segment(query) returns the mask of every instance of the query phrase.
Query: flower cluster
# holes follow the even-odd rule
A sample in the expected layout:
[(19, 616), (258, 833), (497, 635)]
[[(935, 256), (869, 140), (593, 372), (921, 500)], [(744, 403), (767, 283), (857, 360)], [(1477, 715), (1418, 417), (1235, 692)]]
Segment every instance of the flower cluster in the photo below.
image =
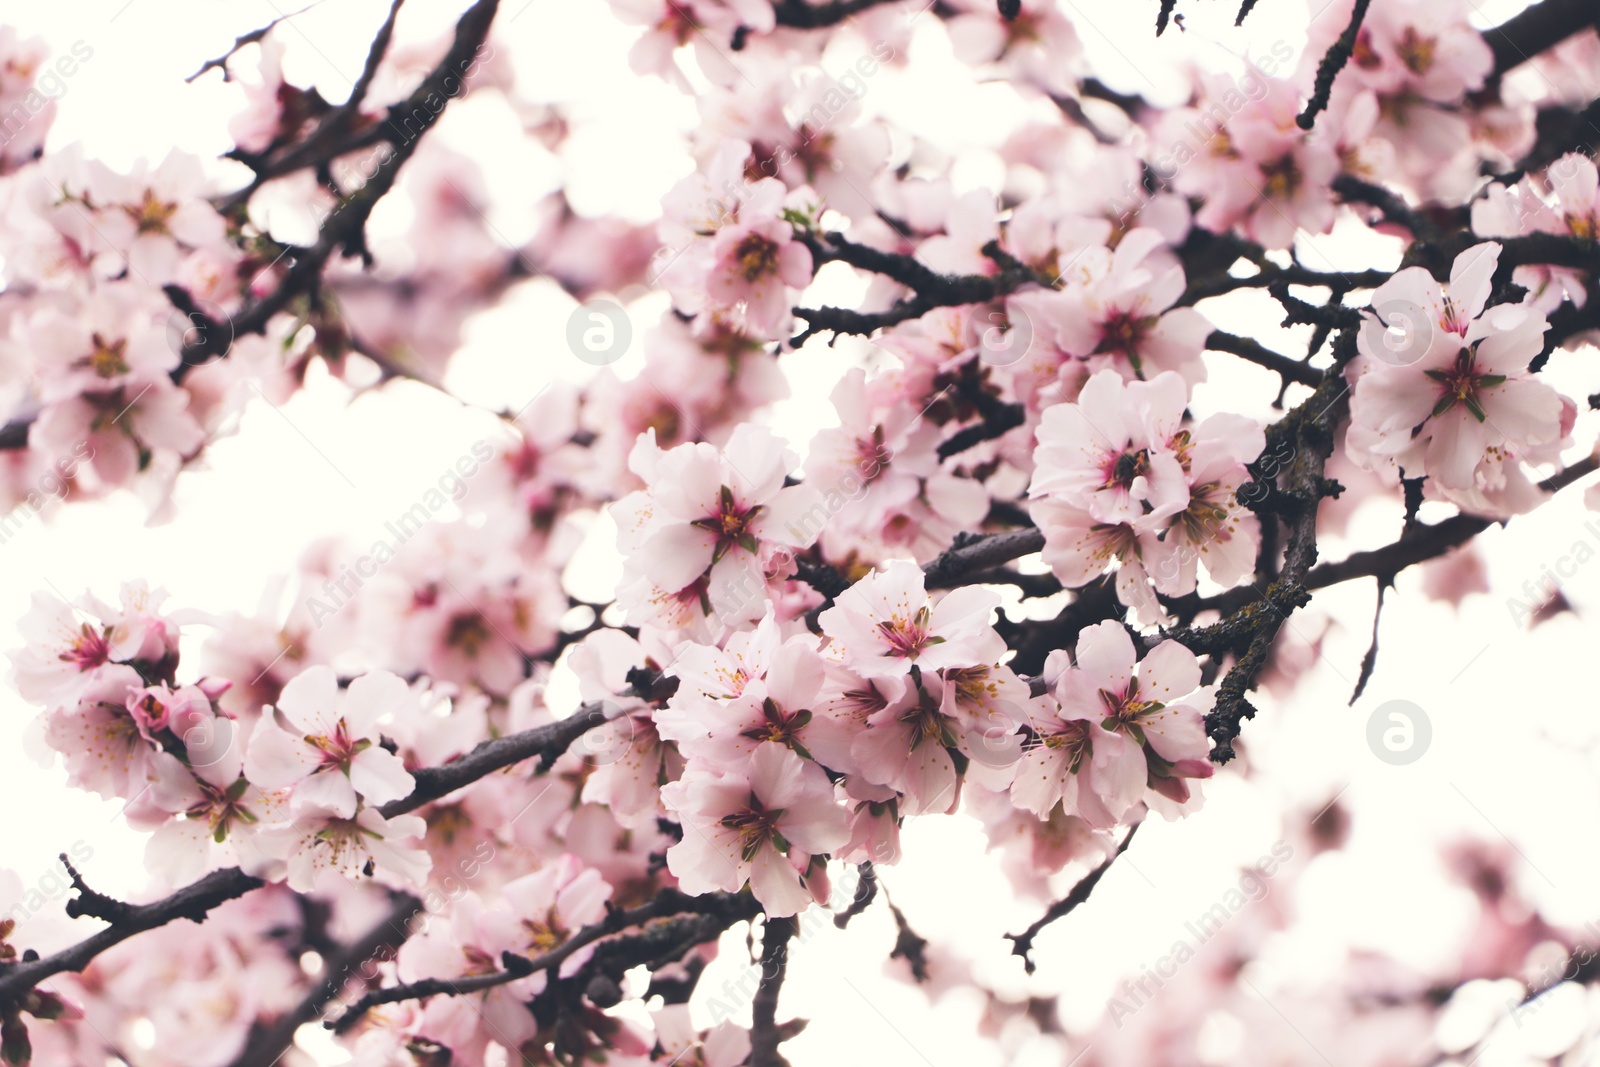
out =
[(1549, 323), (1537, 307), (1527, 303), (1486, 306), (1502, 246), (1491, 241), (1471, 247), (1456, 258), (1447, 285), (1442, 286), (1420, 267), (1403, 270), (1374, 292), (1370, 318), (1358, 337), (1363, 362), (1354, 369), (1349, 455), (1370, 467), (1428, 477), (1428, 486), (1439, 495), (1479, 513), (1509, 515), (1530, 509), (1541, 497), (1526, 476), (1524, 465), (1555, 460), (1573, 423), (1574, 405), (1530, 373), (1530, 364), (1542, 352)]
[(1165, 372), (1148, 381), (1128, 382), (1109, 369), (1092, 376), (1075, 402), (1047, 408), (1038, 431), (1036, 466), (1029, 490), (1035, 519), (1046, 536), (1045, 558), (1065, 585), (1082, 587), (1115, 565), (1118, 597), (1148, 624), (1165, 616), (1156, 594), (1181, 596), (1195, 590), (1200, 563), (1217, 584), (1232, 586), (1253, 572), (1260, 537), (1258, 521), (1239, 500), (1238, 490), (1250, 477), (1245, 465), (1259, 456), (1265, 441), (1261, 430), (1247, 419), (1219, 414), (1196, 425), (1186, 425), (1187, 386), (1175, 372)]

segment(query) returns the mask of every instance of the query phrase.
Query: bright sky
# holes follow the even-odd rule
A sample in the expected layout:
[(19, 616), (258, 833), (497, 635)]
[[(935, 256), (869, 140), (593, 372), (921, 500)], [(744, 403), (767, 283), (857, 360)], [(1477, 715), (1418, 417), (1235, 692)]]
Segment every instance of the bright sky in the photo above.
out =
[[(1345, 706), (1367, 641), (1373, 589), (1367, 582), (1324, 592), (1291, 625), (1304, 638), (1319, 633), (1323, 611), (1342, 620), (1290, 706), (1263, 696), (1261, 717), (1245, 729), (1258, 777), (1219, 773), (1204, 811), (1179, 824), (1153, 823), (1084, 908), (1040, 939), (1038, 988), (1062, 988), (1068, 1024), (1089, 1027), (1117, 980), (1151, 962), (1283, 835), (1280, 810), (1315, 810), (1337, 794), (1355, 815), (1350, 849), (1315, 861), (1295, 905), (1308, 922), (1268, 954), (1266, 983), (1319, 978), (1346, 948), (1381, 945), (1423, 968), (1457, 951), (1469, 912), (1460, 890), (1442, 890), (1428, 843), (1450, 835), (1514, 840), (1526, 859), (1519, 882), (1550, 918), (1577, 926), (1600, 917), (1600, 862), (1586, 842), (1598, 824), (1591, 641), (1571, 615), (1528, 633), (1513, 622), (1506, 600), (1580, 542), (1600, 550), (1600, 521), (1572, 495), (1484, 537), (1494, 595), (1468, 597), (1459, 613), (1423, 600), (1408, 575), (1384, 614), (1379, 667), (1361, 702)], [(321, 379), (279, 412), (259, 404), (246, 413), (242, 433), (209, 451), (209, 470), (184, 476), (177, 491), (180, 522), (151, 529), (133, 498), (51, 511), (0, 547), (0, 646), (15, 647), (14, 625), (35, 590), (114, 597), (120, 581), (141, 576), (171, 592), (173, 605), (215, 611), (252, 609), (270, 576), (287, 572), (310, 539), (340, 533), (364, 545), (493, 422), (415, 385), (398, 385), (351, 402), (342, 387)], [(181, 80), (240, 35), (291, 9), (251, 0), (89, 0), (69, 5), (5, 3), (5, 17), (64, 51), (80, 39), (95, 51), (67, 85), (51, 147), (76, 141), (117, 167), (176, 145), (210, 158), (228, 146), (224, 127), (239, 98), (213, 74), (192, 87)], [(662, 193), (690, 166), (677, 138), (695, 121), (692, 108), (669, 89), (632, 78), (624, 59), (632, 35), (599, 4), (507, 0), (498, 28), (527, 96), (573, 100), (576, 128), (563, 170), (580, 210), (653, 218)], [(931, 1012), (923, 995), (880, 976), (894, 932), (881, 905), (840, 935), (828, 924), (798, 952), (783, 1011), (816, 1020), (790, 1048), (796, 1063), (926, 1062), (937, 1067), (999, 1062), (973, 1035), (974, 1002), (957, 996)], [(972, 824), (945, 818), (908, 827), (906, 863), (883, 876), (896, 901), (924, 934), (947, 938), (980, 979), (1020, 996), (1026, 986), (1000, 935), (1026, 925), (1039, 906), (1014, 899)], [(140, 889), (142, 837), (121, 825), (116, 805), (64, 789), (61, 768), (40, 769), (21, 753), (22, 730), (34, 713), (7, 690), (0, 697), (0, 796), (7, 818), (0, 861), (38, 885), (59, 853), (80, 839), (95, 851), (86, 868), (97, 888), (131, 895)], [(1121, 88), (1169, 99), (1183, 57), (1222, 67), (1284, 39), (1298, 49), (1308, 12), (1302, 0), (1263, 0), (1242, 32), (1231, 28), (1233, 3), (1200, 6), (1186, 33), (1150, 39), (1150, 4), (1105, 5), (1065, 0), (1106, 80)], [(887, 69), (870, 83), (864, 106), (968, 156), (957, 182), (975, 187), (998, 179), (992, 148), (1017, 112), (1004, 88), (966, 85), (931, 24), (913, 42), (914, 78)], [(561, 341), (571, 300), (535, 283), (474, 328), (451, 384), (465, 397), (513, 409), (551, 378), (585, 375)], [(370, 0), (327, 0), (288, 23), (289, 77), (342, 98), (388, 5)], [(502, 111), (466, 106), (437, 132), (481, 161), (498, 201), (495, 225), (517, 241), (533, 197), (558, 179), (548, 157), (500, 155)], [(821, 403), (851, 348), (785, 357), (796, 391), (776, 421), (799, 447), (828, 416)], [(1366, 723), (1374, 708), (1396, 698), (1419, 705), (1432, 721), (1432, 748), (1412, 766), (1387, 766), (1366, 748)], [(1198, 413), (1271, 396), (1267, 376), (1221, 358), (1195, 400)], [(402, 37), (441, 31), (461, 5), (413, 0), (400, 23)], [(1339, 233), (1301, 248), (1308, 261), (1362, 259), (1364, 242)], [(1368, 545), (1395, 534), (1399, 512), (1374, 507), (1351, 530)], [(1600, 565), (1587, 565), (1565, 585), (1574, 604), (1600, 604)], [(1553, 366), (1555, 384), (1580, 399), (1596, 389), (1575, 357)], [(738, 938), (707, 979), (708, 990), (734, 974), (743, 944)], [(637, 336), (663, 305), (653, 296), (633, 305)], [(1292, 352), (1290, 337), (1265, 321), (1255, 335)], [(1484, 25), (1521, 5), (1483, 2)], [(1597, 427), (1586, 414), (1577, 439), (1593, 441)], [(638, 344), (618, 369), (637, 367)]]

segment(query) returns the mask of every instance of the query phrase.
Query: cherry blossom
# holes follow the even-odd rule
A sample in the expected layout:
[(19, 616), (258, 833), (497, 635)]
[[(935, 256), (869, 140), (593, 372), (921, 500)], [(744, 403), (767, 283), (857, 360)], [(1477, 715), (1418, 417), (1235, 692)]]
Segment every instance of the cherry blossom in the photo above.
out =
[(836, 803), (823, 771), (780, 744), (766, 741), (757, 747), (746, 768), (729, 774), (699, 769), (691, 764), (679, 780), (662, 788), (663, 802), (683, 821), (684, 839), (667, 851), (667, 864), (686, 893), (699, 894), (715, 890), (736, 891), (748, 883), (770, 915), (794, 915), (812, 899), (804, 880), (804, 865), (797, 868), (796, 861), (840, 848), (850, 838), (844, 811)]
[(1004, 646), (990, 626), (992, 613), (999, 600), (990, 592), (972, 587), (944, 593), (935, 604), (925, 589), (921, 569), (905, 561), (895, 561), (851, 586), (818, 619), (835, 652), (856, 672), (867, 677), (904, 675), (915, 668), (925, 671), (983, 665), (998, 658)]
[(632, 469), (651, 486), (615, 504), (620, 543), (628, 554), (631, 577), (623, 600), (640, 613), (676, 601), (684, 611), (712, 615), (730, 625), (760, 617), (761, 594), (766, 586), (765, 562), (775, 550), (804, 547), (815, 539), (815, 529), (808, 531), (803, 519), (816, 504), (814, 489), (782, 486), (791, 458), (772, 434), (752, 426), (739, 429), (724, 450), (701, 443), (661, 451), (650, 434), (642, 438), (631, 459)]
[(382, 747), (377, 731), (384, 717), (405, 718), (416, 699), (403, 680), (387, 672), (374, 672), (352, 680), (343, 690), (333, 669), (317, 665), (288, 682), (274, 707), (290, 729), (279, 726), (276, 717), (266, 717), (251, 736), (244, 769), (251, 783), (268, 790), (291, 789), (294, 806), (316, 806), (348, 819), (356, 814), (358, 799), (377, 805), (407, 795), (415, 784), (398, 757)]
[(410, 814), (386, 819), (375, 808), (363, 807), (352, 817), (308, 805), (296, 814), (292, 823), (261, 831), (260, 845), (264, 858), (250, 866), (263, 876), (283, 878), (292, 890), (307, 892), (326, 887), (336, 878), (348, 880), (369, 877), (399, 889), (419, 886), (431, 866), (428, 854), (412, 842), (425, 831), (424, 819)]
[[(1501, 245), (1488, 241), (1458, 255), (1444, 288), (1420, 268), (1407, 268), (1373, 293), (1373, 311), (1359, 338), (1365, 362), (1354, 382), (1351, 451), (1371, 467), (1385, 464), (1428, 475), (1446, 494), (1504, 485), (1503, 460), (1513, 464), (1565, 436), (1561, 395), (1528, 373), (1529, 364), (1541, 351), (1548, 324), (1543, 315), (1521, 304), (1485, 307)], [(1389, 342), (1404, 330), (1396, 348)]]

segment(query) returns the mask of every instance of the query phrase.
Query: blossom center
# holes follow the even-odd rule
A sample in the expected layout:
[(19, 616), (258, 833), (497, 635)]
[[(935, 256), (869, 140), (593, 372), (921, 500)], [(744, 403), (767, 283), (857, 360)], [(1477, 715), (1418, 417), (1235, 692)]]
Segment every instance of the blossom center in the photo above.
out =
[(1046, 748), (1060, 752), (1067, 757), (1069, 773), (1078, 773), (1084, 757), (1092, 753), (1092, 738), (1088, 722), (1080, 720), (1073, 720), (1065, 723), (1060, 731), (1044, 736), (1042, 742)]
[(1407, 26), (1403, 33), (1397, 46), (1397, 52), (1408, 69), (1414, 74), (1423, 75), (1431, 69), (1435, 60), (1437, 45), (1436, 39), (1419, 34), (1414, 27)]
[(746, 807), (723, 817), (719, 822), (722, 826), (736, 832), (739, 838), (741, 857), (744, 862), (751, 862), (764, 844), (770, 842), (781, 851), (787, 851), (788, 844), (777, 828), (777, 821), (784, 813), (784, 809), (767, 809), (753, 793), (749, 797)]
[(771, 240), (759, 234), (751, 233), (743, 238), (735, 250), (735, 256), (742, 277), (748, 282), (754, 282), (765, 275), (776, 273), (778, 264), (778, 246)]
[(947, 736), (946, 718), (940, 710), (939, 702), (931, 693), (921, 690), (917, 701), (901, 717), (901, 721), (909, 726), (912, 732), (911, 747), (915, 749), (925, 742), (934, 742), (944, 747), (952, 747), (955, 739)]
[(152, 190), (146, 189), (140, 203), (135, 207), (125, 209), (134, 221), (140, 234), (165, 234), (169, 232), (168, 224), (178, 209), (177, 203), (164, 202), (158, 199)]
[(72, 638), (71, 646), (57, 656), (63, 662), (73, 663), (81, 671), (89, 671), (106, 664), (110, 659), (108, 642), (104, 633), (97, 633), (88, 623), (84, 623)]
[(355, 756), (371, 746), (371, 740), (352, 738), (345, 720), (340, 718), (332, 734), (319, 736), (308, 735), (303, 739), (322, 754), (320, 770), (335, 768), (347, 772)]
[(1142, 448), (1135, 451), (1120, 453), (1107, 468), (1103, 485), (1107, 488), (1118, 487), (1128, 490), (1137, 478), (1147, 476), (1151, 471), (1149, 450)]
[(1475, 351), (1463, 348), (1458, 354), (1452, 367), (1447, 370), (1429, 370), (1424, 373), (1438, 384), (1441, 393), (1429, 417), (1439, 417), (1460, 402), (1478, 422), (1486, 421), (1486, 416), (1481, 401), (1480, 390), (1506, 382), (1506, 375), (1489, 375), (1478, 373), (1475, 364)]
[(488, 641), (489, 631), (484, 619), (477, 613), (456, 615), (452, 617), (446, 629), (445, 641), (448, 646), (461, 649), (467, 656), (475, 656), (480, 648)]
[(763, 701), (761, 723), (742, 732), (742, 736), (758, 743), (769, 741), (781, 744), (804, 753), (798, 741), (798, 731), (808, 724), (813, 716), (811, 711), (802, 709), (791, 714), (784, 711), (770, 697)]
[(745, 508), (740, 505), (729, 487), (723, 486), (720, 490), (717, 510), (709, 516), (695, 520), (690, 524), (709, 531), (718, 537), (713, 556), (713, 564), (720, 561), (736, 545), (754, 555), (759, 551), (759, 544), (750, 527), (762, 509), (761, 504)]
[(1265, 181), (1264, 192), (1269, 198), (1284, 199), (1290, 197), (1300, 187), (1302, 180), (1301, 174), (1292, 154), (1286, 154), (1279, 160), (1262, 168)]
[(521, 922), (527, 937), (527, 949), (543, 954), (553, 950), (567, 941), (570, 932), (558, 920), (552, 908), (543, 919), (525, 919)]
[(128, 373), (130, 369), (125, 357), (126, 339), (117, 339), (109, 342), (96, 332), (91, 338), (92, 348), (91, 354), (79, 361), (81, 366), (85, 366), (101, 379), (110, 379)]
[(899, 658), (915, 659), (926, 646), (932, 643), (929, 636), (930, 610), (923, 606), (909, 619), (899, 616), (877, 623), (877, 629), (888, 646), (888, 655)]
[(1143, 743), (1139, 722), (1145, 717), (1164, 708), (1161, 702), (1140, 700), (1138, 696), (1138, 678), (1131, 679), (1125, 692), (1118, 694), (1102, 689), (1099, 694), (1106, 712), (1101, 725), (1109, 731), (1126, 733)]

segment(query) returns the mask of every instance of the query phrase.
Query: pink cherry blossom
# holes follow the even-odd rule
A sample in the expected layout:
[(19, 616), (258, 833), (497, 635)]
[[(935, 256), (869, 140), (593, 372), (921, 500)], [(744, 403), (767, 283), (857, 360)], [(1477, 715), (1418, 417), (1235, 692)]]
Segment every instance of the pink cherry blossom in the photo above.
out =
[(425, 831), (424, 819), (414, 815), (400, 815), (386, 820), (375, 808), (363, 807), (351, 817), (308, 805), (295, 814), (293, 822), (261, 831), (262, 856), (246, 868), (259, 876), (285, 880), (291, 889), (301, 892), (324, 891), (337, 880), (353, 880), (369, 877), (394, 888), (411, 888), (421, 884), (431, 865), (429, 854), (414, 843)]
[(760, 618), (767, 577), (763, 568), (764, 551), (774, 546), (805, 547), (817, 536), (805, 518), (817, 504), (815, 490), (782, 485), (793, 458), (773, 435), (752, 425), (738, 429), (724, 450), (700, 443), (662, 451), (646, 436), (634, 450), (631, 466), (650, 487), (618, 502), (613, 509), (619, 527), (619, 543), (629, 555), (629, 582), (623, 598), (642, 617), (653, 605), (674, 599), (731, 625)]
[(1149, 527), (1171, 518), (1189, 504), (1189, 488), (1179, 456), (1168, 447), (1182, 419), (1188, 392), (1181, 377), (1168, 371), (1151, 382), (1125, 383), (1117, 373), (1104, 370), (1090, 379), (1076, 403), (1055, 405), (1045, 410), (1037, 434), (1036, 467), (1029, 492), (1033, 496), (1051, 496), (1082, 506), (1101, 522)]
[(990, 626), (992, 613), (999, 600), (989, 591), (967, 586), (944, 594), (935, 602), (927, 593), (921, 568), (906, 561), (895, 561), (851, 586), (819, 618), (820, 627), (831, 643), (828, 649), (858, 673), (868, 677), (904, 675), (915, 667), (924, 671), (984, 665), (998, 660), (1003, 644)]
[(1526, 305), (1502, 305), (1484, 310), (1501, 245), (1488, 241), (1457, 256), (1448, 286), (1442, 287), (1421, 268), (1407, 268), (1373, 293), (1373, 311), (1359, 338), (1364, 363), (1355, 382), (1352, 398), (1352, 451), (1369, 466), (1390, 465), (1431, 477), (1447, 492), (1474, 490), (1485, 476), (1484, 468), (1505, 456), (1513, 460), (1563, 437), (1561, 398), (1552, 388), (1528, 374), (1528, 364), (1541, 351), (1548, 322)]
[(266, 790), (291, 789), (294, 807), (317, 806), (346, 819), (355, 816), (359, 799), (377, 805), (406, 796), (415, 783), (399, 758), (381, 746), (378, 730), (385, 717), (403, 717), (414, 710), (417, 698), (403, 680), (387, 672), (373, 672), (352, 680), (343, 691), (333, 669), (317, 665), (303, 672), (286, 685), (275, 707), (292, 731), (279, 726), (275, 717), (265, 717), (250, 739), (244, 767), (247, 779)]
[[(1083, 758), (1089, 759), (1087, 783), (1097, 800), (1084, 807), (1081, 801), (1084, 782), (1076, 783), (1081, 815), (1093, 824), (1097, 803), (1115, 819), (1144, 798), (1147, 786), (1180, 802), (1189, 798), (1187, 779), (1211, 777), (1213, 769), (1201, 711), (1186, 702), (1200, 685), (1200, 670), (1194, 654), (1177, 641), (1162, 641), (1139, 661), (1127, 631), (1115, 622), (1102, 622), (1081, 632), (1076, 648), (1076, 667), (1062, 670), (1052, 688), (1060, 706), (1056, 747), (1045, 743), (1045, 755), (1029, 755), (1018, 771), (1020, 781), (1026, 769), (1076, 775), (1084, 772)], [(1023, 795), (1047, 814), (1052, 796), (1068, 797), (1068, 785), (1057, 787), (1046, 780), (1043, 787), (1029, 784)]]
[(747, 881), (769, 915), (793, 915), (811, 900), (790, 853), (825, 854), (842, 846), (850, 838), (844, 811), (834, 802), (832, 788), (821, 769), (778, 743), (766, 742), (757, 747), (745, 769), (728, 774), (699, 769), (691, 764), (681, 779), (662, 788), (663, 802), (682, 820), (684, 839), (667, 851), (667, 864), (685, 892), (697, 895), (715, 890), (738, 891)]

